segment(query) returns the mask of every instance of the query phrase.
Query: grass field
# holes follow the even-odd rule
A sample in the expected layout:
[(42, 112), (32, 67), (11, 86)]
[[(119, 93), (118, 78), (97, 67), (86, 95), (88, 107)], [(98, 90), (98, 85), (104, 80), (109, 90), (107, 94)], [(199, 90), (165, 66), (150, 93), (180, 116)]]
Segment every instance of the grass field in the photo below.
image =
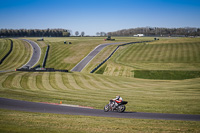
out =
[(176, 121), (154, 120), (147, 120), (114, 118), (96, 117), (83, 116), (61, 115), (56, 114), (36, 113), (32, 113), (16, 111), (4, 110), (0, 109), (0, 132), (7, 133), (13, 133), (11, 132), (19, 133), (23, 132), (36, 133), (34, 132), (41, 133), (45, 132), (52, 133), (70, 132), (75, 133), (75, 132), (82, 133), (86, 133), (84, 132), (91, 133), (100, 133), (104, 132), (119, 133), (142, 132), (179, 132), (183, 133), (184, 132), (197, 133), (200, 131), (200, 127), (199, 122), (191, 121)]
[(0, 60), (7, 54), (10, 49), (11, 45), (11, 42), (7, 39), (0, 39), (0, 54), (1, 52), (0, 56)]
[[(27, 63), (30, 58), (30, 57), (32, 54), (32, 50), (31, 46), (27, 43), (23, 41), (16, 39), (12, 39), (13, 41), (13, 49), (9, 56), (8, 56), (0, 66), (0, 70), (13, 70), (17, 68), (19, 68), (25, 64)], [(9, 43), (6, 43), (6, 45), (9, 45)], [(1, 46), (1, 50), (3, 49)]]
[[(128, 102), (127, 107), (127, 111), (136, 112), (179, 113), (177, 114), (200, 114), (200, 78), (181, 80), (154, 80), (133, 78), (133, 70), (150, 68), (154, 70), (159, 70), (158, 68), (166, 70), (173, 68), (173, 70), (199, 70), (199, 39), (169, 39), (161, 38), (160, 41), (144, 44), (137, 44), (121, 47), (106, 64), (103, 74), (90, 74), (91, 69), (97, 65), (106, 58), (115, 48), (115, 46), (109, 46), (101, 52), (93, 59), (81, 73), (75, 72), (66, 73), (56, 72), (8, 72), (0, 73), (0, 97), (16, 99), (37, 102), (44, 102), (59, 103), (61, 100), (63, 104), (70, 104), (88, 106), (98, 109), (102, 109), (108, 102), (112, 98), (119, 94)], [(151, 120), (124, 119), (80, 116), (61, 115), (53, 114), (32, 113), (4, 110), (0, 109), (0, 131), (5, 132), (67, 132), (127, 132), (200, 132), (200, 122), (175, 121)], [(45, 42), (38, 42), (42, 50), (42, 58), (44, 55), (47, 44), (50, 44), (50, 49), (46, 67), (53, 67), (59, 69), (70, 69), (83, 58), (93, 49), (98, 45), (102, 43), (110, 43), (104, 42), (102, 37), (86, 38), (88, 37), (71, 37), (69, 38), (44, 38)], [(14, 43), (13, 53), (10, 54), (6, 63), (0, 66), (0, 70), (9, 69), (20, 66), (29, 59), (31, 46), (19, 40), (13, 39)], [(145, 38), (117, 37), (116, 40), (120, 42), (131, 42), (141, 40), (149, 40), (153, 38)], [(147, 50), (158, 49), (156, 52), (149, 52), (144, 56), (140, 54), (142, 50), (149, 49)], [(169, 46), (177, 51), (170, 55), (166, 50)], [(64, 44), (63, 41), (70, 41), (73, 43), (69, 45)], [(42, 65), (43, 57), (38, 64)], [(32, 40), (36, 42), (37, 38), (30, 38)], [(163, 56), (153, 55), (159, 53)], [(179, 54), (175, 54), (183, 52), (188, 54)], [(140, 52), (135, 51), (136, 47)], [(152, 55), (152, 58), (145, 57)], [(190, 48), (187, 46), (193, 46)], [(166, 52), (164, 55), (162, 52)], [(198, 65), (192, 65), (193, 63)]]
[[(37, 65), (39, 64), (42, 65), (43, 58), (45, 53), (47, 44), (51, 45), (50, 46), (50, 49), (46, 65), (46, 67), (51, 68), (62, 69), (66, 69), (70, 70), (88, 54), (94, 49), (97, 45), (105, 43), (113, 43), (113, 41), (103, 41), (105, 40), (103, 39), (107, 37), (65, 37), (60, 38), (51, 37), (47, 38), (44, 38), (44, 41), (37, 41), (38, 38), (29, 38), (32, 40), (37, 42), (41, 48), (42, 50), (41, 58)], [(153, 38), (143, 38), (123, 37), (116, 37), (114, 42), (130, 42), (144, 40), (149, 40), (149, 39), (153, 40)], [(98, 61), (90, 65), (88, 69), (87, 67), (84, 71), (86, 72), (91, 71), (92, 67), (96, 65), (98, 65), (99, 59)], [(64, 44), (64, 41), (70, 42), (73, 44)], [(104, 57), (102, 57), (102, 61), (103, 59), (103, 58), (107, 56), (107, 54), (104, 54)], [(110, 49), (106, 51), (108, 51), (111, 52)]]
[(127, 106), (127, 111), (146, 112), (172, 113), (189, 114), (200, 114), (199, 106), (200, 98), (200, 93), (199, 88), (200, 84), (199, 79), (195, 79), (179, 81), (172, 81), (142, 80), (131, 78), (121, 78), (109, 76), (99, 75), (93, 74), (71, 73), (60, 73), (62, 72), (50, 73), (46, 72), (42, 73), (18, 72), (11, 72), (7, 73), (0, 73), (0, 96), (10, 98), (30, 101), (41, 102), (49, 102), (58, 103), (61, 101), (66, 104), (70, 104), (87, 106), (91, 106), (98, 109), (103, 109), (104, 105), (112, 98), (119, 94), (126, 100), (130, 102)]
[(149, 43), (139, 43), (137, 44), (120, 47), (120, 48), (107, 64), (106, 63), (107, 66), (105, 70), (104, 75), (108, 75), (119, 76), (123, 75), (128, 76), (133, 76), (133, 75), (132, 71), (140, 69), (145, 70), (182, 70), (199, 71), (200, 69), (200, 39), (198, 38), (184, 38), (178, 39), (180, 38), (176, 39), (164, 39), (162, 40)]

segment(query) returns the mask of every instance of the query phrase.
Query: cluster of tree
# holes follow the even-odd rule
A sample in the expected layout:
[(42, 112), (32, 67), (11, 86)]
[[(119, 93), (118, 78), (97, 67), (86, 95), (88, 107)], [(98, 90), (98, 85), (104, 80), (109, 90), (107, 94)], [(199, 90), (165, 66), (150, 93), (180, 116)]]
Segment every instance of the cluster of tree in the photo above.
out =
[(132, 36), (136, 34), (144, 34), (146, 36), (200, 36), (200, 28), (193, 28), (189, 27), (181, 28), (166, 28), (150, 27), (139, 27), (141, 28), (137, 28), (125, 29), (113, 32), (108, 32), (108, 35), (111, 36)]
[[(83, 30), (80, 35), (80, 36), (84, 36), (85, 34), (85, 32)], [(76, 36), (79, 36), (79, 32), (77, 30), (75, 33)]]
[(0, 29), (0, 37), (25, 37), (23, 36), (32, 37), (68, 37), (70, 36), (70, 32), (68, 30), (64, 29)]
[(107, 36), (107, 33), (103, 32), (98, 32), (97, 31), (96, 36)]

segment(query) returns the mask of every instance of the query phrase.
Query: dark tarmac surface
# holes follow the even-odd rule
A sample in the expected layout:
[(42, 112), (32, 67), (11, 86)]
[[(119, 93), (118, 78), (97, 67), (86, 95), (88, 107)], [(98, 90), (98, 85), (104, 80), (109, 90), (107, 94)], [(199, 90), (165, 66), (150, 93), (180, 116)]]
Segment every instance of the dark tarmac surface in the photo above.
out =
[(26, 68), (28, 66), (30, 69), (32, 67), (39, 61), (41, 53), (41, 50), (37, 43), (33, 41), (25, 39), (20, 39), (27, 42), (32, 46), (33, 52), (32, 56), (28, 62), (20, 68)]
[(103, 110), (95, 109), (84, 108), (74, 107), (64, 106), (60, 105), (56, 105), (41, 103), (31, 102), (16, 100), (8, 99), (4, 98), (0, 98), (0, 108), (5, 109), (21, 111), (32, 112), (50, 113), (61, 114), (76, 115), (93, 116), (106, 117), (125, 118), (145, 119), (150, 119), (169, 120), (174, 120), (193, 121), (200, 121), (200, 115), (196, 115), (178, 114), (169, 114), (156, 113), (152, 113), (132, 112), (126, 112), (122, 113), (114, 112), (104, 112)]

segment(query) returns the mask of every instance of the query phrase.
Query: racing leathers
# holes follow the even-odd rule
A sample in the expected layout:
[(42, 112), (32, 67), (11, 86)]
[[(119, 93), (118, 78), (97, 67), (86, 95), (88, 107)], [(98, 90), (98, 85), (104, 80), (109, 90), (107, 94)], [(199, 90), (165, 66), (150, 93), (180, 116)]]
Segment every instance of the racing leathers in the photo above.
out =
[(115, 99), (111, 99), (113, 100), (113, 108), (115, 109), (119, 104), (120, 103), (123, 101), (122, 97), (118, 96), (117, 95)]

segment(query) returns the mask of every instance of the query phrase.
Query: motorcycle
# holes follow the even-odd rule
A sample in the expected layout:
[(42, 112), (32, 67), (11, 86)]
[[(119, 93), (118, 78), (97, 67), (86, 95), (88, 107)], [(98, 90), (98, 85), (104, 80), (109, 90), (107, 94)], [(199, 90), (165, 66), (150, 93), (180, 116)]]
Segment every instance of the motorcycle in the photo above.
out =
[(118, 103), (118, 106), (113, 105), (115, 104), (113, 100), (110, 100), (109, 104), (107, 104), (104, 108), (104, 112), (112, 111), (116, 111), (120, 113), (124, 112), (126, 108), (125, 106), (128, 102), (127, 101), (123, 101), (120, 103)]

